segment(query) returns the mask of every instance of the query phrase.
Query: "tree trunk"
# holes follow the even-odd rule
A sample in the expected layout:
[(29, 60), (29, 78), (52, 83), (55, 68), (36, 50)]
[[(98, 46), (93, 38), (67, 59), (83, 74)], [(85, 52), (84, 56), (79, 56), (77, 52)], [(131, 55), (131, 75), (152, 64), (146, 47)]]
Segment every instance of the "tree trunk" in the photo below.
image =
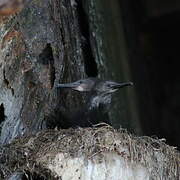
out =
[(67, 82), (79, 79), (86, 76), (84, 65), (83, 37), (81, 31), (77, 5), (71, 1), (47, 1), (32, 1), (26, 4), (25, 8), (17, 15), (7, 16), (1, 17), (1, 37), (0, 68), (0, 91), (1, 119), (2, 125), (0, 143), (3, 144), (9, 143), (14, 137), (31, 132), (36, 132), (47, 127), (47, 119), (46, 117), (59, 107), (63, 106), (70, 109), (81, 104), (83, 97), (80, 95), (57, 91), (54, 87), (55, 84), (59, 82)]
[[(87, 76), (106, 78), (112, 77), (121, 80), (129, 80), (130, 74), (126, 52), (124, 49), (117, 53), (107, 46), (109, 41), (116, 38), (111, 34), (108, 36), (100, 22), (102, 20), (98, 11), (108, 7), (108, 1), (102, 6), (95, 1), (88, 1), (60, 0), (50, 0), (38, 1), (32, 0), (20, 6), (16, 11), (5, 11), (7, 16), (0, 16), (0, 122), (0, 129), (1, 133), (0, 138), (1, 149), (0, 154), (0, 174), (2, 178), (9, 177), (9, 179), (20, 179), (24, 177), (31, 177), (35, 179), (45, 178), (46, 179), (76, 179), (88, 177), (93, 179), (107, 179), (125, 177), (129, 178), (133, 176), (140, 179), (147, 179), (154, 178), (155, 169), (160, 168), (157, 177), (161, 178), (168, 174), (167, 179), (170, 179), (178, 177), (179, 168), (177, 164), (179, 154), (170, 147), (165, 145), (159, 141), (151, 140), (152, 142), (142, 140), (134, 139), (126, 133), (121, 132), (117, 133), (111, 128), (98, 129), (54, 130), (58, 125), (58, 121), (64, 122), (59, 112), (65, 110), (69, 111), (83, 104), (85, 95), (75, 93), (77, 92), (61, 91), (56, 89), (55, 85), (60, 82), (62, 83), (74, 81)], [(116, 127), (120, 126), (119, 121), (126, 127), (130, 127), (131, 122), (137, 122), (129, 129), (134, 129), (138, 134), (141, 130), (138, 120), (138, 114), (135, 104), (134, 91), (124, 92), (118, 98), (118, 105), (112, 110), (110, 110), (110, 118)], [(117, 47), (124, 47), (124, 40), (119, 44), (117, 40)], [(73, 169), (74, 174), (69, 176), (69, 172)], [(7, 7), (0, 4), (0, 10)], [(150, 156), (153, 165), (148, 164)], [(156, 146), (158, 150), (157, 155), (154, 155)], [(117, 16), (117, 8), (113, 16)], [(116, 54), (120, 61), (116, 62)], [(171, 166), (167, 167), (167, 161)], [(114, 6), (110, 1), (109, 5)], [(20, 138), (14, 141), (15, 137)], [(43, 130), (50, 128), (53, 130)], [(122, 174), (116, 174), (120, 171)], [(110, 19), (106, 22), (110, 23)], [(131, 101), (127, 101), (131, 97)]]
[[(86, 76), (92, 77), (96, 76), (123, 80), (120, 78), (116, 78), (122, 75), (123, 79), (129, 80), (127, 60), (122, 56), (125, 51), (121, 51), (120, 54), (116, 54), (117, 50), (112, 53), (112, 48), (108, 48), (109, 52), (105, 52), (109, 39), (115, 40), (116, 39), (105, 31), (102, 25), (103, 17), (100, 16), (101, 6), (107, 9), (106, 4), (99, 4), (94, 1), (87, 1), (86, 3), (71, 1), (51, 1), (48, 0), (44, 1), (31, 1), (25, 4), (25, 8), (17, 15), (5, 16), (1, 16), (1, 42), (0, 63), (1, 67), (0, 72), (0, 86), (1, 124), (1, 132), (0, 143), (3, 144), (9, 143), (15, 137), (26, 133), (33, 132), (49, 127), (54, 128), (58, 122), (53, 122), (53, 115), (63, 108), (69, 110), (81, 105), (85, 96), (72, 92), (57, 91), (53, 86), (59, 82), (70, 82)], [(131, 90), (123, 91), (117, 97), (116, 106), (110, 110), (110, 119), (115, 127), (123, 126), (130, 129), (137, 133), (141, 131), (139, 123), (137, 119), (137, 113), (134, 96)], [(123, 47), (123, 44), (116, 46)], [(123, 38), (123, 33), (119, 35)], [(115, 68), (120, 66), (120, 70)], [(116, 55), (119, 61), (116, 60)]]

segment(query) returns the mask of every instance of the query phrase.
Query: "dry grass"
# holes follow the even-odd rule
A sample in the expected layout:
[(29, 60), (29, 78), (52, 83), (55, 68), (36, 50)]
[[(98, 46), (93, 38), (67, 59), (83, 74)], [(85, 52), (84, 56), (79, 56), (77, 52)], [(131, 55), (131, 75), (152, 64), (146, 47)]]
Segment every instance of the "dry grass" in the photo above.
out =
[(46, 176), (51, 174), (47, 168), (46, 170), (47, 164), (42, 159), (48, 155), (49, 160), (54, 158), (58, 153), (65, 153), (69, 157), (75, 157), (84, 156), (89, 159), (97, 155), (101, 156), (100, 155), (106, 152), (116, 152), (120, 156), (130, 162), (134, 162), (139, 163), (145, 167), (146, 167), (152, 178), (153, 179), (170, 179), (168, 180), (178, 179), (180, 176), (180, 168), (179, 164), (180, 160), (180, 154), (175, 148), (165, 144), (164, 139), (155, 139), (148, 137), (137, 137), (128, 133), (126, 130), (122, 129), (116, 130), (111, 127), (106, 125), (106, 126), (82, 129), (82, 128), (77, 129), (59, 130), (61, 131), (53, 130), (48, 130), (40, 132), (34, 135), (29, 136), (14, 140), (10, 145), (3, 147), (0, 151), (0, 165), (4, 168), (1, 168), (0, 173), (2, 174), (3, 169), (7, 171), (4, 176), (8, 175), (17, 169), (30, 172), (39, 174), (43, 176)]

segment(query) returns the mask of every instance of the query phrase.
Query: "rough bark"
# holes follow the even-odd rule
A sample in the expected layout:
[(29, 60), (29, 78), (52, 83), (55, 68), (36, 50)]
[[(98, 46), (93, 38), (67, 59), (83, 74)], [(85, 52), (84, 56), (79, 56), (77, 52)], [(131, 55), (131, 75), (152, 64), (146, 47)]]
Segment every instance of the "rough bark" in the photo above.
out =
[(76, 4), (71, 1), (34, 1), (36, 0), (28, 2), (25, 7), (18, 15), (6, 16), (1, 16), (1, 25), (0, 42), (1, 46), (0, 55), (0, 90), (1, 120), (1, 134), (0, 143), (3, 144), (9, 143), (14, 137), (31, 132), (35, 132), (41, 129), (47, 128), (47, 116), (62, 105), (68, 109), (70, 109), (81, 104), (83, 97), (69, 93), (56, 91), (53, 85), (60, 81), (63, 82), (76, 80), (85, 76), (84, 63), (82, 34), (80, 30), (80, 23), (78, 20), (78, 14)]

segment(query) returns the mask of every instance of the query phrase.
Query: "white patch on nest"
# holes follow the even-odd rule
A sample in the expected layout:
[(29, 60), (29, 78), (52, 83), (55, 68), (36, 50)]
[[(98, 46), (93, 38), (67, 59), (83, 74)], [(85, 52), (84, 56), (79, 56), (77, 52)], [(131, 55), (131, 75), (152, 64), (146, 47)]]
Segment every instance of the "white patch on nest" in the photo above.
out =
[(66, 157), (61, 153), (60, 153), (56, 155), (56, 156), (50, 163), (48, 167), (51, 171), (58, 175), (56, 176), (62, 178), (62, 180), (98, 180), (131, 180), (150, 180), (149, 175), (147, 169), (140, 164), (137, 164), (124, 159), (124, 158), (114, 153), (104, 153), (102, 157), (100, 159), (99, 155), (95, 156), (90, 159), (85, 159), (83, 156), (75, 158)]

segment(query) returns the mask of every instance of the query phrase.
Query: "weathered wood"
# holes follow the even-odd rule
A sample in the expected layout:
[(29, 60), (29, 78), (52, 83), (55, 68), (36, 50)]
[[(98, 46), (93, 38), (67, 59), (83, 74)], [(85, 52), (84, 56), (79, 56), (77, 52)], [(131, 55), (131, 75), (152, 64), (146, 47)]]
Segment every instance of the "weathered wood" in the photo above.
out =
[(0, 0), (0, 17), (1, 15), (6, 16), (8, 16), (16, 13), (21, 11), (24, 6), (25, 0)]
[(70, 92), (60, 92), (53, 88), (55, 83), (59, 82), (63, 82), (76, 80), (85, 76), (84, 67), (84, 60), (82, 48), (81, 34), (76, 5), (69, 0), (67, 1), (34, 1), (27, 3), (23, 10), (18, 15), (10, 16), (1, 16), (0, 51), (0, 103), (4, 108), (4, 114), (6, 117), (3, 122), (1, 131), (0, 144), (5, 144), (10, 142), (15, 137), (31, 132), (36, 132), (47, 127), (48, 115), (54, 113), (54, 109), (58, 109), (62, 105), (68, 109), (78, 106), (82, 103), (83, 96), (77, 95), (76, 96)]

